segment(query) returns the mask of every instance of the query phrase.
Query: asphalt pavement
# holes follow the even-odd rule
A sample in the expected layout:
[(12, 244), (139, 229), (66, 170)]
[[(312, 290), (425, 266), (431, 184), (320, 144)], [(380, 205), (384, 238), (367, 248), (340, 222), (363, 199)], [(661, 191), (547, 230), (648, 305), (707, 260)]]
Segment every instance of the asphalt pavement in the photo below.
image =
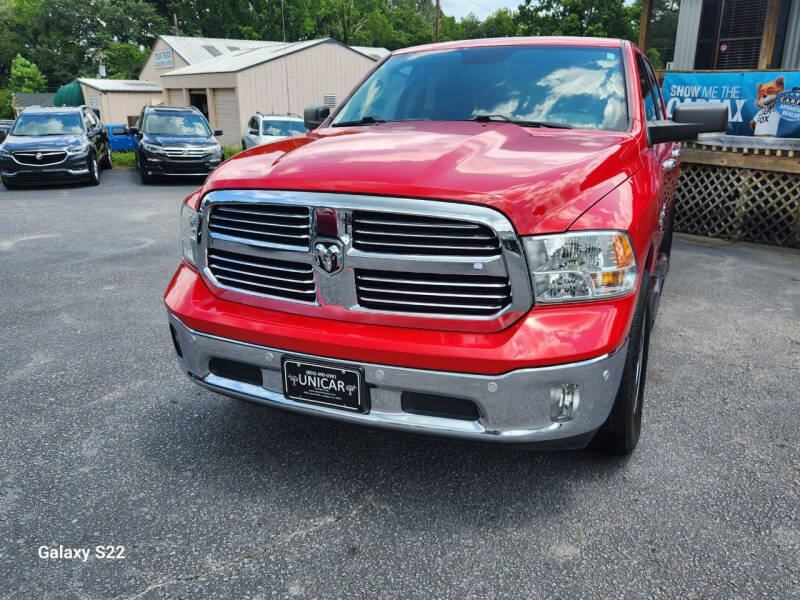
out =
[[(412, 437), (309, 418), (237, 402), (194, 386), (180, 371), (169, 339), (162, 294), (179, 260), (178, 219), (180, 200), (193, 189), (188, 183), (142, 186), (132, 170), (105, 172), (100, 187), (57, 187), (0, 193), (0, 599), (309, 598), (797, 598), (800, 583), (800, 251), (677, 235), (671, 268), (652, 339), (642, 438), (632, 458), (621, 459), (588, 452), (533, 452)], [(89, 558), (39, 558), (59, 548), (91, 548)], [(96, 546), (124, 546), (123, 559), (99, 558)]]

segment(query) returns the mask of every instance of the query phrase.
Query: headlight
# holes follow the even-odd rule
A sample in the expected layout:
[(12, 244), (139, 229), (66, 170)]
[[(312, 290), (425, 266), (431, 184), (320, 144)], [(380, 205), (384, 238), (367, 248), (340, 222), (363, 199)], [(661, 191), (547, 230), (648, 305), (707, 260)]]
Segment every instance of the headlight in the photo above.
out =
[(84, 154), (88, 153), (89, 149), (89, 144), (84, 145), (79, 143), (74, 143), (67, 147), (66, 151), (70, 155), (77, 155)]
[(9, 157), (11, 156), (11, 153), (5, 148), (4, 144), (0, 146), (0, 156)]
[(197, 243), (199, 223), (199, 214), (186, 204), (182, 204), (180, 219), (180, 231), (183, 256), (189, 263), (195, 266), (197, 261)]
[(606, 232), (588, 231), (552, 235), (524, 237), (523, 242), (534, 289), (536, 303), (559, 303), (576, 301), (597, 300), (623, 296), (634, 290), (637, 277), (637, 268), (635, 256), (628, 234), (623, 232)]
[(143, 143), (142, 145), (145, 150), (152, 153), (161, 154), (163, 153), (163, 147), (161, 146), (155, 145), (148, 143)]
[(217, 143), (202, 148), (209, 154), (221, 154), (222, 152), (222, 148), (221, 144)]

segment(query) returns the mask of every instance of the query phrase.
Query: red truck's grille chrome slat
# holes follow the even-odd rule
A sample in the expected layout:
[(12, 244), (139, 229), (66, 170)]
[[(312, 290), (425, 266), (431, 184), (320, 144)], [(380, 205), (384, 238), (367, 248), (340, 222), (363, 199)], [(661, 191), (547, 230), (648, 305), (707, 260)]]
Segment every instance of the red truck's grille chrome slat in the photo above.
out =
[(316, 301), (316, 288), (313, 273), (313, 266), (308, 264), (262, 258), (209, 249), (208, 254), (208, 267), (216, 280), (226, 286), (242, 289), (249, 292), (280, 298), (310, 302)]
[(509, 282), (506, 278), (477, 275), (428, 275), (416, 273), (369, 271), (357, 269), (355, 276), (359, 305), (374, 310), (401, 312), (471, 315), (491, 315), (500, 311), (511, 303), (511, 290)]
[(484, 257), (497, 256), (501, 252), (496, 234), (492, 229), (484, 225), (461, 220), (383, 212), (361, 211), (353, 211), (353, 247), (364, 252), (448, 256), (467, 256)]
[(209, 214), (208, 228), (212, 235), (217, 233), (267, 244), (272, 243), (303, 249), (309, 249), (311, 236), (311, 213), (307, 207), (272, 205), (254, 205), (243, 208), (222, 205), (214, 208)]

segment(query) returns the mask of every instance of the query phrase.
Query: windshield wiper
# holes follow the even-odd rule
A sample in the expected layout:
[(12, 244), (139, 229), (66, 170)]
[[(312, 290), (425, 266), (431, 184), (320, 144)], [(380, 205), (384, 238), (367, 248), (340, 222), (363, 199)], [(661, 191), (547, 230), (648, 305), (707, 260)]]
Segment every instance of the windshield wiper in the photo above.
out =
[(504, 115), (496, 114), (480, 114), (469, 120), (480, 122), (489, 122), (493, 121), (512, 122), (512, 120)]
[(561, 123), (544, 121), (526, 121), (522, 120), (518, 121), (510, 121), (513, 123), (525, 127), (542, 127), (546, 128), (569, 129), (573, 129), (573, 126), (571, 125)]
[(334, 127), (357, 126), (359, 125), (386, 123), (386, 120), (379, 117), (371, 116), (365, 116), (358, 120), (339, 122), (335, 123), (330, 126)]
[(567, 124), (544, 121), (515, 120), (500, 114), (482, 114), (476, 116), (471, 120), (479, 122), (506, 122), (525, 127), (542, 127), (551, 128), (572, 129), (573, 127)]

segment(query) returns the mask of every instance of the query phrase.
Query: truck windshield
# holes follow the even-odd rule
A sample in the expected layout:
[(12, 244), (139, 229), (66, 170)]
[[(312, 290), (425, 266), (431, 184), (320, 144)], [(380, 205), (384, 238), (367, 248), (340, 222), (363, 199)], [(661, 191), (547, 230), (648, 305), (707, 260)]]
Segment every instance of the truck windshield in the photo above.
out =
[(77, 113), (69, 114), (22, 114), (16, 121), (10, 135), (21, 136), (47, 136), (80, 134), (83, 130), (83, 125), (80, 117)]
[(423, 120), (441, 121), (470, 120), (512, 121), (524, 125), (559, 126), (586, 129), (623, 130), (628, 126), (624, 80), (619, 49), (610, 48), (545, 46), (499, 46), (467, 48), (393, 55), (364, 82), (334, 118), (331, 125)]
[(207, 137), (211, 136), (211, 132), (203, 116), (195, 114), (172, 114), (164, 113), (162, 114), (154, 113), (145, 116), (143, 131), (149, 135), (196, 136)]

